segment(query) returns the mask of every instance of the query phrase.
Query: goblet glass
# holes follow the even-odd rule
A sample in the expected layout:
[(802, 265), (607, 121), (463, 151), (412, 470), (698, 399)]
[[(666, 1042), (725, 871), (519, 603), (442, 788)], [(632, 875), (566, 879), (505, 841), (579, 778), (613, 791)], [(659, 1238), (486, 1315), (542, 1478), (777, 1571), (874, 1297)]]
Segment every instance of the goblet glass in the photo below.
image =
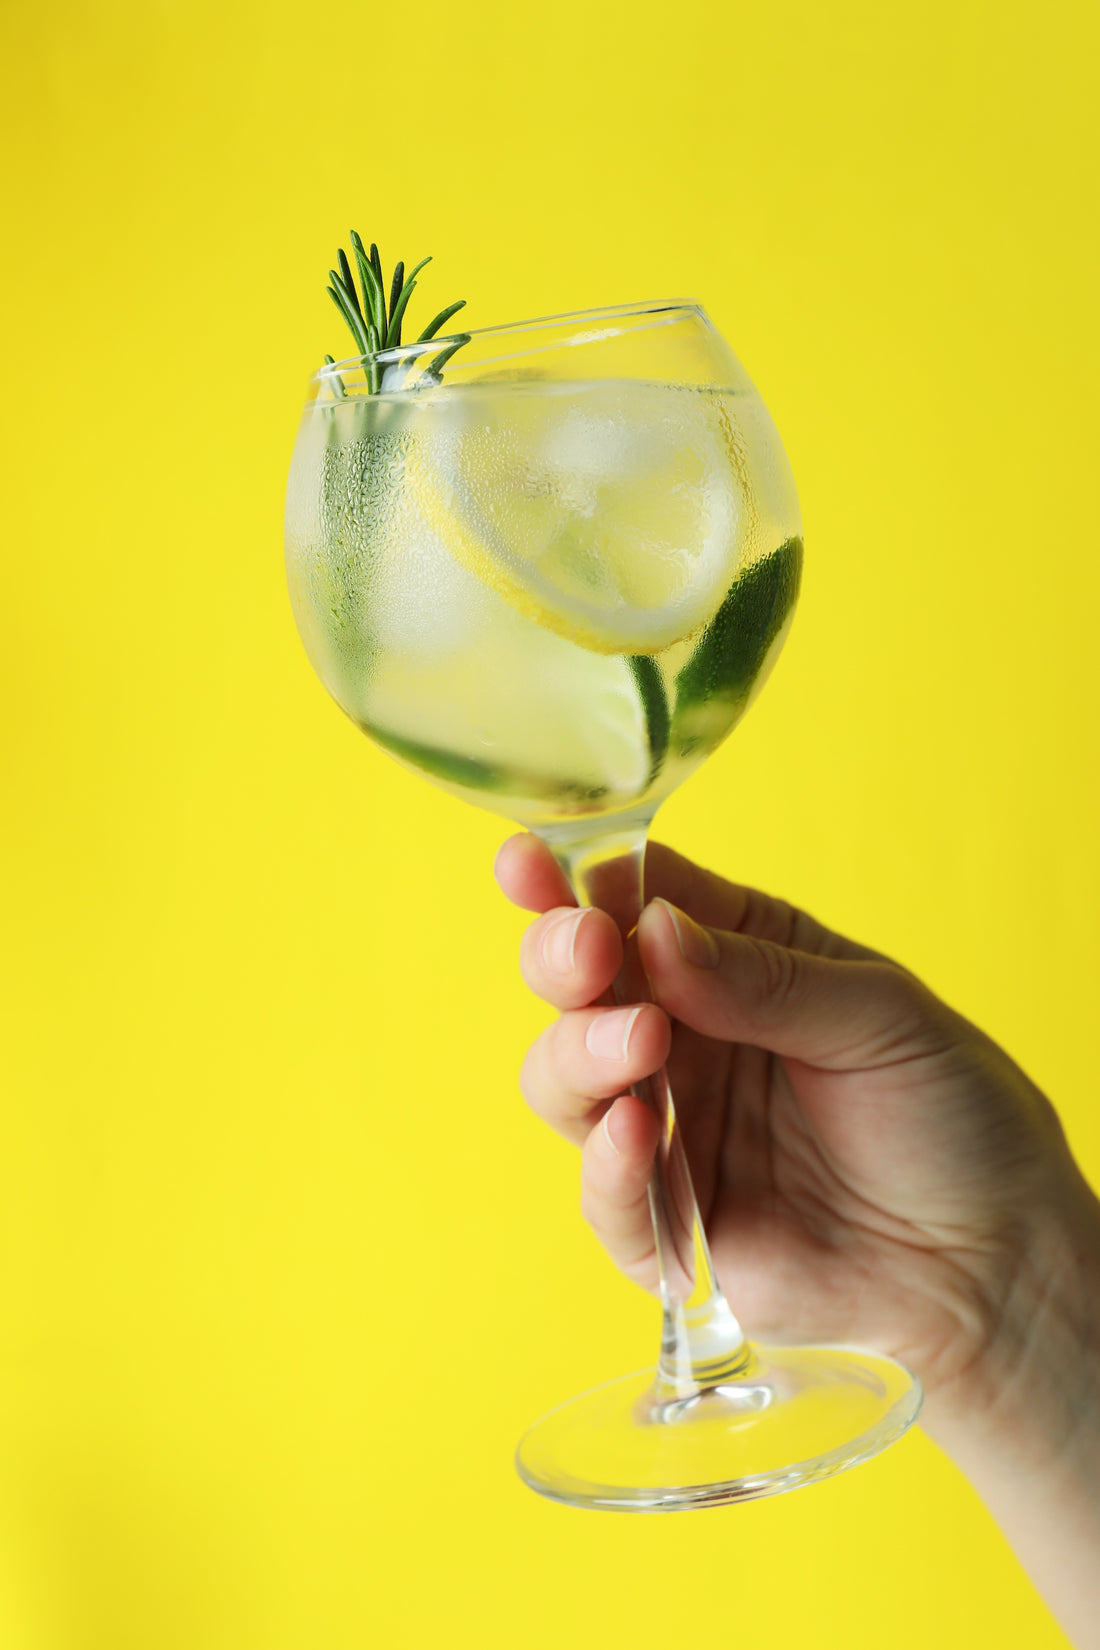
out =
[[(767, 675), (790, 626), (802, 565), (801, 523), (793, 480), (775, 427), (748, 377), (698, 304), (672, 301), (540, 319), (468, 333), (440, 372), (440, 339), (327, 365), (313, 379), (292, 462), (286, 513), (287, 574), (297, 624), (313, 666), (335, 701), (378, 745), (456, 795), (525, 824), (548, 844), (580, 901), (607, 909), (627, 941), (616, 1000), (637, 1003), (648, 994), (630, 937), (642, 908), (644, 841), (658, 805), (734, 728)], [(921, 1400), (916, 1379), (886, 1356), (842, 1347), (749, 1344), (716, 1280), (668, 1082), (663, 1072), (638, 1089), (661, 1121), (660, 1141), (650, 1193), (663, 1319), (658, 1364), (564, 1403), (525, 1434), (516, 1456), (521, 1477), (540, 1493), (571, 1504), (641, 1511), (719, 1504), (787, 1489), (837, 1472), (883, 1449), (913, 1422)]]

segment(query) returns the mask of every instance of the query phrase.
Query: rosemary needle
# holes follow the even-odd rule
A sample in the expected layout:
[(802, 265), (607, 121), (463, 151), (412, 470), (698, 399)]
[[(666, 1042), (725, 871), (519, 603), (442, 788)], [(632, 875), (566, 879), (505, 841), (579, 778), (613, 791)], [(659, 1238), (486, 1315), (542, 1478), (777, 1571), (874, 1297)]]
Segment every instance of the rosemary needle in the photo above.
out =
[[(369, 392), (378, 393), (382, 379), (374, 358), (381, 350), (400, 347), (406, 310), (417, 284), (416, 277), (431, 259), (425, 257), (407, 273), (403, 260), (396, 264), (389, 287), (388, 302), (381, 258), (375, 242), (367, 249), (359, 233), (352, 231), (350, 237), (354, 265), (343, 248), (338, 249), (337, 268), (329, 271), (328, 293), (354, 337), (357, 352), (367, 358)], [(467, 333), (445, 341), (446, 346), (433, 357), (426, 371), (437, 382), (447, 361), (470, 339)], [(458, 300), (440, 311), (417, 338), (417, 345), (432, 340), (447, 321), (465, 306), (465, 300)]]

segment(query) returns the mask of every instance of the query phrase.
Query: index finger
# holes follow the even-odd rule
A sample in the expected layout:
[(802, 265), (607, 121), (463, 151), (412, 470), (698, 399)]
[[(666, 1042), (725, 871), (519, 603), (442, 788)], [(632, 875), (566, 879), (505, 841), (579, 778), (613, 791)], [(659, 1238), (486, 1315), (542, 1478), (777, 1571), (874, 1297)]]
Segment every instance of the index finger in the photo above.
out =
[(494, 866), (494, 873), (505, 895), (520, 908), (540, 913), (562, 906), (575, 906), (577, 901), (565, 875), (558, 865), (549, 848), (533, 833), (521, 832), (507, 839), (498, 852)]

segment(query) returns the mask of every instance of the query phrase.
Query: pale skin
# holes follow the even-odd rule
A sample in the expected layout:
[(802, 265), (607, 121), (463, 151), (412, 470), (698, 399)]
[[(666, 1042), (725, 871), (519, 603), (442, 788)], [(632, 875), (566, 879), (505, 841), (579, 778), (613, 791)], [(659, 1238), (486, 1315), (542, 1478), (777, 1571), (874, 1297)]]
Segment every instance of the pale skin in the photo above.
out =
[(623, 956), (619, 929), (601, 910), (578, 911), (563, 875), (538, 839), (524, 834), (506, 841), (497, 859), (497, 879), (512, 902), (539, 915), (524, 935), (521, 964), (528, 986), (559, 1012), (525, 1059), (520, 1086), (535, 1112), (581, 1149), (583, 1212), (612, 1258), (631, 1279), (652, 1291), (657, 1281), (646, 1187), (658, 1138), (656, 1120), (628, 1088), (667, 1062), (719, 1281), (750, 1336), (858, 1343), (897, 1357), (921, 1377), (926, 1396), (921, 1423), (972, 1480), (1077, 1650), (1100, 1650), (1100, 1205), (1075, 1164), (1052, 1105), (1001, 1049), (896, 963), (830, 931), (784, 902), (730, 883), (653, 844), (646, 857), (647, 898), (636, 936), (654, 1002), (617, 1009), (605, 1005)]

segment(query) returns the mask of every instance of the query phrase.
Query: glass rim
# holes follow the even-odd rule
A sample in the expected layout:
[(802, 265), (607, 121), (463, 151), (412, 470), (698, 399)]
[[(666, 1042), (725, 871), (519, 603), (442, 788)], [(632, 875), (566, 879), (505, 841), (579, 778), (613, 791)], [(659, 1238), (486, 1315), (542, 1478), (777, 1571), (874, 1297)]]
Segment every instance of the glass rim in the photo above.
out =
[[(337, 374), (371, 363), (386, 366), (408, 363), (428, 353), (435, 354), (450, 344), (506, 338), (507, 334), (521, 334), (562, 327), (569, 323), (577, 325), (650, 317), (650, 325), (665, 324), (676, 316), (694, 313), (710, 324), (701, 303), (693, 298), (673, 298), (620, 305), (607, 306), (536, 317), (442, 334), (425, 341), (412, 341), (327, 362), (312, 375), (310, 382), (323, 384)], [(561, 341), (566, 344), (599, 341), (583, 333), (579, 338)], [(615, 336), (617, 331), (610, 331), (602, 336)], [(563, 347), (561, 343), (546, 347)]]

